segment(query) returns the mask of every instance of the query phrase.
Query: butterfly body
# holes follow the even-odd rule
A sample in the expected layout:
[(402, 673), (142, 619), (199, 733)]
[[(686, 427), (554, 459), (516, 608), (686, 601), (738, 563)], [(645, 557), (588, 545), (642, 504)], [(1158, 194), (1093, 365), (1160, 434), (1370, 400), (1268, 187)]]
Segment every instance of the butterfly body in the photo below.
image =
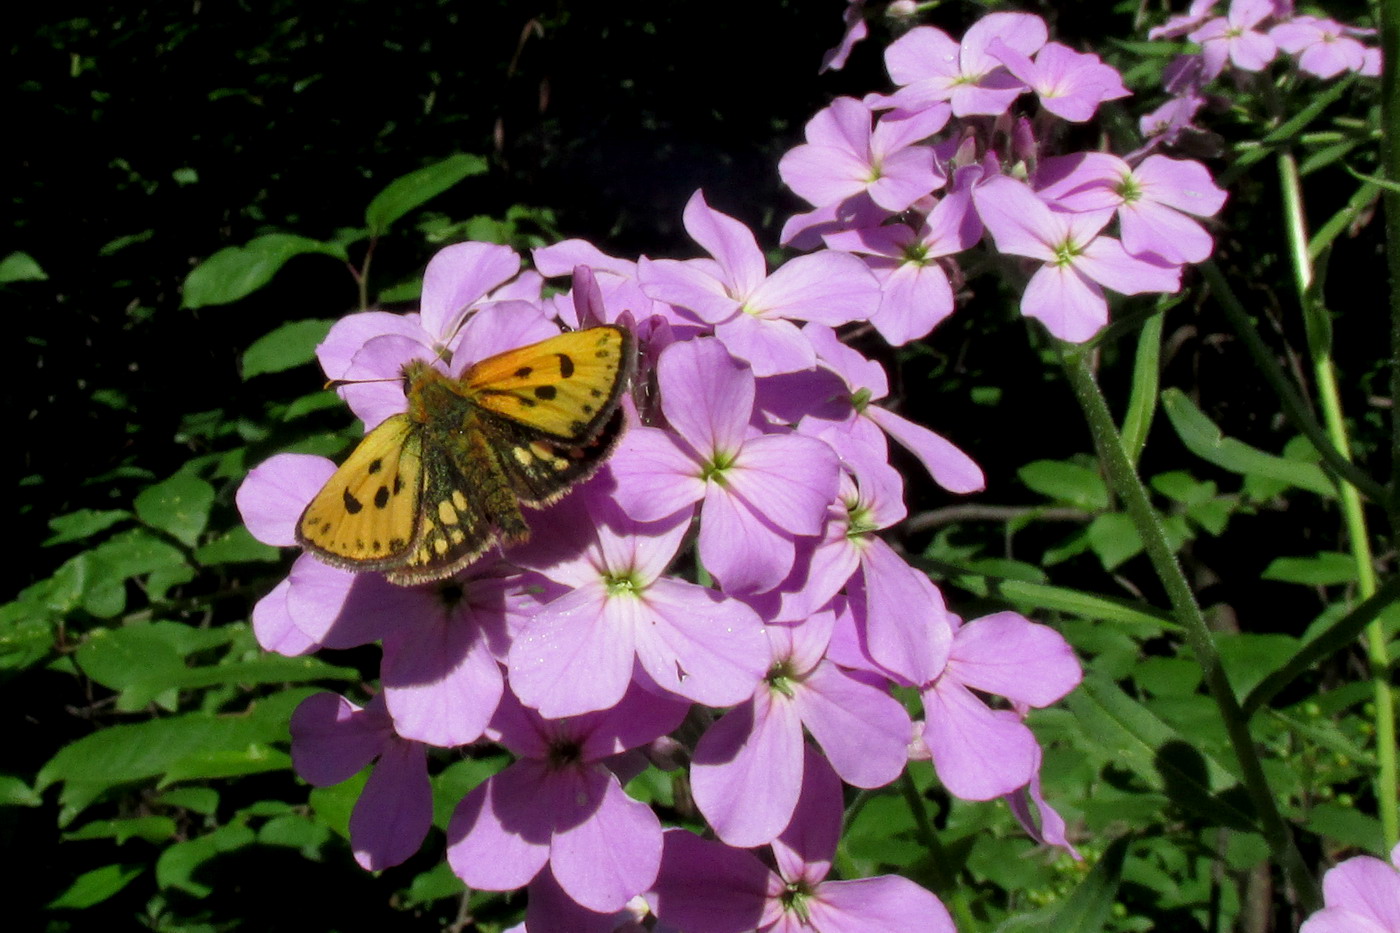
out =
[(453, 575), (495, 544), (506, 546), (527, 540), (530, 531), (521, 508), (549, 505), (595, 471), (615, 445), (623, 427), (623, 413), (616, 407), (631, 368), (633, 340), (624, 328), (608, 325), (569, 333), (481, 360), (456, 379), (419, 360), (404, 366), (407, 412), (391, 416), (368, 434), (306, 508), (297, 525), (297, 541), (328, 564), (356, 571), (386, 571), (389, 581), (408, 586)]

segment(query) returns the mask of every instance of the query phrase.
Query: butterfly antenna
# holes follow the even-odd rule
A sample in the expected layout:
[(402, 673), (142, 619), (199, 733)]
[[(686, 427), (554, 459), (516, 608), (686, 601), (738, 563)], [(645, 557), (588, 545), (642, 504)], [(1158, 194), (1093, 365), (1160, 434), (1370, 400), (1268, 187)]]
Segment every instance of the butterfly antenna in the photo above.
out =
[(363, 384), (383, 382), (399, 382), (401, 377), (395, 377), (393, 378), (359, 379), (339, 379), (329, 380), (324, 384), (323, 388), (327, 390), (334, 390), (349, 385)]

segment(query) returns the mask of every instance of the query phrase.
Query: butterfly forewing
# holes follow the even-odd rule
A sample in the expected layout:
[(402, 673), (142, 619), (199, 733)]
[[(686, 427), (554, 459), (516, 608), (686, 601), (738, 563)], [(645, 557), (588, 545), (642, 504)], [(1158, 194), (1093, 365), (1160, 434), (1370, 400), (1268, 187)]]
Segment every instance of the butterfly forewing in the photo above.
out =
[(486, 411), (497, 414), (557, 440), (577, 443), (591, 438), (603, 428), (616, 405), (632, 365), (633, 343), (631, 333), (613, 324), (568, 333), (480, 361), (469, 368), (462, 378), (466, 396)]
[(414, 546), (418, 531), (419, 502), (422, 482), (422, 428), (404, 415), (392, 416), (368, 434), (305, 509), (296, 528), (297, 541), (333, 565), (355, 570), (385, 569), (399, 564)]

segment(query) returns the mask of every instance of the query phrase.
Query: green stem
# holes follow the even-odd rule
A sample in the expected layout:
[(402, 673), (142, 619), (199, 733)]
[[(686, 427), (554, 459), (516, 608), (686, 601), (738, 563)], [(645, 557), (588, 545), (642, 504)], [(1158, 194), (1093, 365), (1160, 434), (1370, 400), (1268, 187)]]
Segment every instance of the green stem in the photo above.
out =
[(900, 791), (911, 813), (918, 834), (929, 854), (929, 880), (933, 890), (945, 900), (957, 919), (956, 928), (963, 933), (968, 933), (978, 927), (968, 902), (966, 886), (955, 884), (955, 878), (949, 870), (949, 857), (929, 819), (924, 800), (907, 767), (899, 780)]
[[(1312, 364), (1324, 421), (1331, 446), (1350, 462), (1350, 449), (1331, 350), (1331, 325), (1316, 286), (1316, 271), (1311, 260), (1301, 184), (1295, 160), (1289, 153), (1281, 153), (1278, 160), (1285, 212), (1284, 227), (1293, 268), (1296, 293), (1304, 315)], [(1400, 783), (1397, 779), (1396, 727), (1384, 628), (1378, 619), (1366, 627), (1366, 642), (1376, 714), (1376, 738), (1379, 767), (1375, 785), (1379, 814), (1389, 850), (1396, 843), (1400, 817)], [(1363, 600), (1373, 597), (1377, 589), (1369, 532), (1359, 495), (1355, 486), (1339, 485), (1343, 521), (1357, 575), (1359, 593)]]
[(1062, 343), (1061, 354), (1064, 369), (1092, 433), (1097, 451), (1110, 481), (1123, 502), (1143, 542), (1145, 550), (1167, 594), (1177, 620), (1183, 625), (1187, 640), (1203, 672), (1203, 678), (1219, 710), (1264, 838), (1308, 914), (1321, 907), (1318, 889), (1296, 847), (1290, 831), (1278, 809), (1242, 711), (1228, 681), (1206, 621), (1166, 537), (1162, 520), (1152, 507), (1148, 493), (1125, 450), (1112, 415), (1080, 348)]
[(1323, 427), (1316, 421), (1309, 408), (1280, 366), (1271, 351), (1258, 334), (1255, 322), (1234, 293), (1224, 275), (1212, 260), (1199, 266), (1212, 292), (1239, 339), (1243, 342), (1258, 370), (1279, 398), (1288, 419), (1312, 444), (1332, 471), (1376, 503), (1385, 504), (1390, 500), (1387, 490), (1336, 450)]

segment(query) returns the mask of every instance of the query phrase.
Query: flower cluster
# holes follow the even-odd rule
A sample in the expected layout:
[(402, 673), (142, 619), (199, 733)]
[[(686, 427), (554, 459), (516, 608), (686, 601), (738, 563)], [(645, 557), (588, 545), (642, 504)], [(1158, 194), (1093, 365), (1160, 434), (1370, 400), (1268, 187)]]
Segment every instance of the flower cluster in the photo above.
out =
[(1258, 73), (1267, 68), (1281, 53), (1295, 58), (1297, 70), (1320, 79), (1332, 79), (1349, 72), (1375, 78), (1381, 74), (1381, 49), (1365, 45), (1360, 39), (1375, 37), (1375, 30), (1348, 26), (1333, 20), (1295, 14), (1293, 0), (1231, 0), (1224, 16), (1217, 13), (1218, 0), (1193, 0), (1187, 12), (1148, 32), (1150, 39), (1183, 37), (1199, 45), (1200, 51), (1178, 56), (1164, 72), (1163, 85), (1171, 99), (1141, 118), (1140, 130), (1150, 146), (1177, 144), (1184, 135), (1199, 132), (1192, 123), (1197, 114), (1213, 100), (1205, 88), (1229, 68), (1242, 73)]
[[(785, 183), (815, 208), (788, 221), (782, 238), (793, 247), (859, 254), (881, 282), (881, 303), (870, 323), (895, 345), (925, 336), (954, 309), (955, 256), (985, 242), (997, 253), (1020, 257), (1029, 274), (1020, 309), (1061, 339), (1080, 343), (1094, 336), (1109, 320), (1105, 289), (1124, 294), (1177, 291), (1183, 265), (1206, 259), (1214, 245), (1197, 218), (1217, 214), (1226, 199), (1202, 164), (1156, 155), (1119, 157), (1105, 152), (1053, 153), (1062, 123), (1092, 119), (1101, 104), (1129, 95), (1118, 72), (1093, 55), (1050, 41), (1044, 20), (1030, 14), (996, 13), (972, 25), (960, 41), (931, 26), (915, 27), (889, 46), (884, 58), (896, 91), (836, 100), (806, 124), (806, 143), (786, 153), (778, 166)], [(1034, 111), (1016, 109), (1034, 98)], [(1115, 220), (1119, 237), (1105, 235)]]
[[(1040, 17), (1003, 12), (982, 18), (959, 40), (929, 26), (911, 29), (886, 50), (892, 92), (836, 100), (807, 123), (806, 141), (782, 157), (780, 175), (813, 209), (787, 222), (782, 239), (807, 252), (770, 269), (752, 231), (695, 193), (683, 212), (702, 258), (619, 260), (577, 239), (533, 251), (531, 271), (510, 248), (470, 242), (445, 249), (428, 265), (418, 314), (356, 313), (337, 324), (317, 352), (330, 379), (362, 380), (339, 390), (369, 428), (406, 407), (399, 374), (416, 360), (457, 376), (476, 360), (575, 328), (618, 322), (636, 335), (640, 367), (624, 409), (629, 427), (606, 467), (556, 505), (529, 513), (531, 541), (484, 557), (448, 581), (405, 588), (303, 557), (254, 611), (259, 642), (286, 655), (381, 642), (379, 690), (363, 707), (329, 693), (308, 699), (293, 719), (293, 756), (307, 781), (330, 784), (374, 766), (350, 822), (355, 854), (368, 869), (396, 864), (418, 850), (432, 822), (428, 749), (499, 743), (515, 760), (460, 801), (448, 827), (448, 863), (467, 884), (486, 891), (528, 888), (531, 929), (612, 930), (642, 909), (686, 931), (762, 929), (952, 929), (937, 898), (902, 879), (826, 880), (840, 827), (841, 784), (877, 789), (927, 759), (950, 794), (969, 800), (1007, 799), (1035, 837), (1069, 848), (1062, 822), (1039, 794), (1040, 749), (1024, 718), (1074, 689), (1081, 667), (1059, 634), (1009, 611), (964, 622), (949, 611), (937, 586), (879, 534), (905, 518), (905, 478), (890, 465), (890, 440), (913, 453), (936, 485), (957, 494), (982, 488), (980, 468), (950, 441), (881, 404), (889, 391), (884, 370), (842, 339), (865, 324), (896, 345), (924, 337), (952, 311), (963, 279), (953, 257), (979, 245), (1025, 270), (1021, 309), (1063, 340), (1087, 341), (1108, 322), (1106, 289), (1124, 294), (1176, 291), (1184, 265), (1206, 259), (1214, 244), (1200, 221), (1221, 209), (1225, 196), (1202, 165), (1157, 153), (1055, 152), (1063, 127), (1128, 94), (1118, 73), (1098, 58), (1051, 41)], [(290, 546), (297, 517), (334, 469), (322, 458), (282, 454), (254, 470), (238, 494), (246, 524), (260, 541)], [(713, 839), (670, 828), (622, 788), (649, 763), (688, 766), (694, 802)], [(570, 290), (545, 296), (544, 282), (569, 276)], [(913, 714), (891, 693), (895, 686), (920, 699)]]

